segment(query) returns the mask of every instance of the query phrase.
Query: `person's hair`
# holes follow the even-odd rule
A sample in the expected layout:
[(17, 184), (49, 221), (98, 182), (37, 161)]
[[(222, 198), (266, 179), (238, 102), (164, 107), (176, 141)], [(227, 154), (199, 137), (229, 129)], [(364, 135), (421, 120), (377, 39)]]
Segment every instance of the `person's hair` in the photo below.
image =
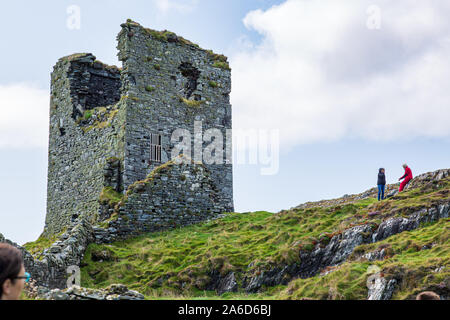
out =
[(0, 243), (0, 298), (3, 293), (3, 285), (6, 280), (9, 279), (14, 282), (15, 277), (17, 277), (22, 267), (23, 261), (22, 254), (20, 250), (13, 246), (5, 243)]
[(403, 167), (407, 167), (407, 164), (405, 163), (404, 162)]
[(431, 291), (425, 291), (416, 296), (416, 300), (441, 300), (439, 295)]

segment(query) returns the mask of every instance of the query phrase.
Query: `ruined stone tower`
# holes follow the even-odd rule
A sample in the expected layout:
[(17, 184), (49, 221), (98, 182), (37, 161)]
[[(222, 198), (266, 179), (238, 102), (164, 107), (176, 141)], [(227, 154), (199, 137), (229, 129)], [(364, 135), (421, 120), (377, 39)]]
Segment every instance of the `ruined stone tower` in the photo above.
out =
[[(160, 32), (145, 28), (129, 19), (118, 35), (118, 56), (124, 67), (108, 66), (100, 62), (91, 54), (76, 54), (62, 58), (57, 62), (51, 76), (50, 122), (46, 234), (62, 233), (78, 216), (86, 216), (98, 229), (98, 233), (109, 234), (120, 237), (192, 223), (208, 219), (221, 213), (233, 211), (232, 166), (230, 161), (231, 149), (231, 107), (230, 103), (231, 79), (227, 58), (204, 49), (168, 31)], [(178, 158), (186, 160), (181, 166), (171, 159), (173, 148), (180, 143), (172, 138), (176, 129), (190, 133), (192, 146), (200, 141), (200, 146), (206, 148), (213, 139), (203, 139), (194, 129), (194, 123), (204, 131), (214, 129), (223, 136), (223, 142), (214, 153), (223, 152), (223, 163), (200, 163), (192, 151), (190, 155), (185, 152)]]

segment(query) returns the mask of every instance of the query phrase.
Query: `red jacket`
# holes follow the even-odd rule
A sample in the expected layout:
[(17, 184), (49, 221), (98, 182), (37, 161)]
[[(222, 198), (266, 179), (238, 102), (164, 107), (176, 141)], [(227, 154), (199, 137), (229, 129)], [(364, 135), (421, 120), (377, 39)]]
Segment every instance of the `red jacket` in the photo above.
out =
[(399, 179), (404, 179), (405, 177), (405, 180), (409, 180), (413, 179), (413, 177), (411, 169), (408, 167), (405, 168), (405, 174)]

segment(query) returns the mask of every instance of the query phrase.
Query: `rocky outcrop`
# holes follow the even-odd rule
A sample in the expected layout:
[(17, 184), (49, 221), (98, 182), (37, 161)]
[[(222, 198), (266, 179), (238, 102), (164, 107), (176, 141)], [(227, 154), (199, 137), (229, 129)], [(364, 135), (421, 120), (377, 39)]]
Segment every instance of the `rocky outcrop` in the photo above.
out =
[(386, 255), (386, 249), (382, 248), (384, 249), (378, 250), (374, 250), (376, 251), (369, 252), (363, 255), (362, 258), (367, 260), (370, 261), (382, 260)]
[(450, 176), (450, 169), (442, 169), (436, 171), (424, 173), (417, 176), (412, 180), (409, 182), (405, 189), (406, 190), (421, 187), (431, 182), (437, 182), (445, 178)]
[(418, 228), (420, 224), (430, 222), (437, 221), (438, 219), (448, 217), (449, 213), (449, 203), (443, 204), (433, 208), (427, 209), (423, 209), (411, 215), (407, 218), (392, 218), (382, 222), (376, 232), (372, 235), (373, 239), (373, 242), (375, 242), (383, 240), (394, 234), (400, 233), (400, 232), (413, 230)]
[(238, 285), (235, 276), (234, 272), (230, 272), (223, 278), (217, 277), (218, 281), (217, 289), (216, 290), (219, 295), (221, 295), (226, 292), (236, 292), (238, 288)]
[[(328, 267), (336, 266), (346, 261), (355, 248), (362, 244), (377, 242), (399, 233), (416, 229), (422, 224), (449, 217), (450, 207), (450, 202), (428, 209), (424, 209), (412, 214), (406, 218), (391, 218), (383, 222), (377, 227), (373, 224), (368, 224), (352, 227), (332, 237), (327, 245), (324, 246), (319, 243), (310, 251), (300, 251), (299, 255), (300, 261), (291, 265), (275, 266), (266, 270), (262, 270), (258, 275), (243, 275), (242, 287), (245, 291), (250, 293), (259, 291), (262, 286), (275, 286), (281, 284), (286, 284), (294, 278), (308, 278), (316, 275), (322, 270)], [(389, 299), (396, 283), (384, 278), (378, 281), (369, 295), (372, 299)], [(226, 279), (217, 278), (212, 281), (217, 291), (226, 292), (225, 288), (222, 284)], [(375, 254), (374, 252), (368, 259), (378, 259), (382, 252)], [(234, 286), (232, 290), (237, 290)]]
[[(315, 202), (310, 202), (304, 203), (290, 209), (305, 209), (317, 207), (329, 207), (339, 205), (343, 205), (370, 198), (376, 198), (378, 192), (377, 188), (373, 188), (359, 194), (345, 195), (340, 198), (328, 200), (323, 200)], [(416, 188), (420, 187), (424, 187), (430, 183), (437, 182), (445, 178), (450, 176), (450, 169), (442, 169), (436, 171), (424, 173), (417, 176), (412, 180), (408, 184), (405, 188), (405, 191)], [(399, 183), (386, 185), (385, 193), (387, 198), (391, 198), (398, 194)]]
[(82, 288), (78, 286), (73, 286), (67, 289), (62, 290), (58, 289), (49, 290), (44, 288), (41, 288), (37, 298), (48, 300), (145, 300), (145, 296), (134, 290), (129, 290), (126, 286), (119, 284), (115, 284), (110, 286), (105, 289), (92, 289)]
[(393, 294), (397, 281), (396, 279), (392, 279), (388, 280), (383, 277), (376, 277), (373, 284), (369, 286), (368, 295), (367, 301), (368, 300), (390, 300)]

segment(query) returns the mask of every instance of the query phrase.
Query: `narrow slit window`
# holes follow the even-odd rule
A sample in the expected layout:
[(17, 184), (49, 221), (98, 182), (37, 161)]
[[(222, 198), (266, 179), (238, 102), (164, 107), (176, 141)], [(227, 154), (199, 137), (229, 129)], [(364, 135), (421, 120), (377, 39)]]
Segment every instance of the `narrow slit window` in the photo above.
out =
[(150, 141), (150, 161), (155, 162), (161, 162), (161, 144), (162, 138), (161, 140), (161, 135), (155, 134), (151, 134)]

